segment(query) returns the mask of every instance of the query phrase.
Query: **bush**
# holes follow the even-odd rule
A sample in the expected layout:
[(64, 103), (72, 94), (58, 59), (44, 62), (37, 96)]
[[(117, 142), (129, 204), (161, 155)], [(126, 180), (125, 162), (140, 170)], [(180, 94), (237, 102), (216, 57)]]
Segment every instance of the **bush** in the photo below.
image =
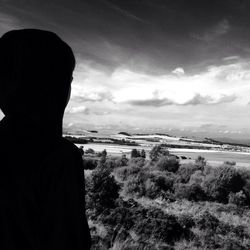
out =
[(144, 149), (142, 149), (141, 152), (141, 156), (142, 158), (146, 158), (146, 153)]
[(234, 161), (226, 161), (225, 160), (224, 165), (228, 165), (235, 166), (236, 164), (236, 162)]
[(124, 166), (126, 167), (121, 167), (115, 170), (115, 173), (119, 179), (120, 178), (123, 181), (127, 180), (128, 178), (138, 174), (142, 169), (140, 168), (142, 167), (132, 167)]
[(113, 171), (116, 167), (117, 169), (117, 163), (116, 159), (111, 159), (107, 158), (103, 164), (102, 168), (103, 167), (110, 170), (111, 171)]
[(125, 193), (125, 194), (130, 195), (135, 195), (136, 197), (140, 197), (144, 196), (146, 192), (145, 189), (145, 183), (143, 179), (142, 179), (140, 174), (139, 174), (135, 176), (131, 176), (124, 184), (124, 188), (123, 189)]
[(103, 210), (113, 208), (115, 207), (115, 202), (119, 195), (120, 186), (117, 183), (114, 178), (111, 174), (110, 170), (106, 169), (98, 169), (98, 168), (93, 171), (91, 178), (86, 186), (86, 193), (88, 197), (87, 199), (89, 202), (88, 207), (90, 207), (95, 210), (97, 214), (102, 212)]
[(205, 166), (206, 166), (206, 161), (204, 157), (200, 156), (198, 156), (196, 160), (195, 158), (195, 165), (197, 169), (203, 171)]
[(170, 243), (170, 244), (186, 235), (186, 229), (183, 228), (180, 224), (175, 216), (173, 215), (164, 214), (160, 209), (153, 208), (147, 210), (141, 211), (140, 215), (144, 215), (142, 217), (138, 216), (137, 222), (134, 227), (135, 232), (139, 234), (140, 235), (142, 239), (147, 240), (151, 239), (166, 243)]
[(150, 197), (148, 198), (154, 199), (158, 197), (163, 197), (165, 196), (165, 192), (170, 191), (168, 192), (172, 192), (173, 185), (174, 181), (173, 179), (165, 176), (150, 176), (145, 182), (145, 196)]
[(190, 184), (192, 185), (186, 184), (177, 184), (175, 187), (175, 197), (181, 199), (186, 199), (192, 201), (203, 201), (207, 198), (205, 193), (199, 184)]
[(97, 159), (84, 157), (83, 160), (84, 169), (88, 169), (92, 170), (96, 168), (98, 164), (98, 160)]
[(174, 181), (174, 176), (160, 175), (160, 176), (155, 175), (154, 177), (153, 175), (153, 179), (156, 184), (159, 188), (160, 190), (167, 191), (171, 191), (172, 193), (173, 189)]
[(179, 167), (179, 161), (173, 156), (161, 156), (158, 161), (157, 160), (156, 166), (159, 170), (164, 171), (172, 172), (174, 173), (178, 171)]
[(85, 150), (85, 154), (95, 154), (95, 152), (92, 148), (88, 148), (90, 149)]
[(232, 191), (229, 195), (229, 197), (228, 201), (230, 204), (234, 204), (238, 206), (243, 206), (247, 204), (247, 198), (245, 194), (244, 194), (242, 190), (236, 193), (232, 193)]
[(131, 158), (134, 158), (141, 157), (141, 155), (140, 151), (136, 149), (132, 149), (131, 152)]
[(204, 181), (205, 177), (205, 176), (201, 170), (196, 170), (190, 177), (189, 184), (197, 184), (202, 185), (200, 184)]
[(228, 203), (228, 196), (230, 192), (238, 192), (243, 188), (244, 182), (240, 175), (233, 166), (223, 165), (221, 166), (212, 170), (205, 178), (202, 184), (202, 186), (207, 195), (213, 200), (224, 203)]
[(162, 156), (167, 156), (169, 155), (169, 151), (167, 150), (165, 145), (156, 145), (158, 146), (154, 146), (149, 153), (149, 156), (152, 161), (155, 161), (160, 160), (158, 159)]
[(204, 230), (211, 230), (215, 232), (215, 231), (219, 224), (219, 220), (213, 215), (207, 211), (204, 211), (196, 220), (196, 225), (199, 229)]
[[(165, 175), (161, 173), (155, 172), (150, 172), (146, 169), (142, 168), (141, 171), (137, 172), (138, 168), (137, 169), (133, 168), (132, 169), (128, 168), (127, 169), (123, 169), (123, 171), (126, 171), (126, 175), (125, 179), (127, 179), (127, 180), (124, 185), (124, 190), (126, 194), (132, 195), (136, 195), (136, 197), (139, 197), (146, 196), (152, 199), (154, 199), (158, 197), (163, 197), (165, 196), (165, 192), (173, 192), (174, 177), (170, 175), (170, 176)], [(130, 174), (131, 169), (132, 170), (135, 169), (136, 171), (135, 175)], [(122, 176), (124, 174), (121, 172), (119, 172), (118, 176)]]
[(128, 165), (128, 161), (129, 161), (126, 156), (127, 155), (121, 155), (123, 156), (117, 159), (116, 160), (116, 167), (123, 167)]
[(178, 175), (177, 182), (184, 183), (188, 183), (192, 174), (196, 171), (199, 170), (196, 165), (195, 165), (191, 163), (187, 164), (182, 164), (179, 168), (177, 174)]
[(131, 158), (128, 162), (128, 166), (133, 167), (140, 167), (142, 168), (145, 164), (145, 158), (139, 157), (135, 158)]
[(193, 218), (190, 214), (182, 214), (178, 217), (178, 221), (183, 228), (190, 228), (194, 226), (195, 226), (195, 222)]
[(175, 240), (178, 240), (182, 238), (188, 238), (190, 234), (190, 222), (185, 223), (186, 227), (182, 226), (176, 216), (172, 215), (165, 214), (162, 210), (155, 208), (146, 208), (140, 205), (136, 202), (132, 200), (124, 201), (118, 199), (117, 207), (111, 210), (109, 210), (108, 214), (98, 217), (105, 226), (113, 231), (113, 237), (117, 229), (125, 229), (127, 233), (122, 240), (123, 242), (128, 239), (129, 236), (128, 231), (133, 232), (139, 237), (139, 242), (144, 242), (146, 246), (150, 246), (149, 250), (150, 249), (154, 249), (155, 244), (160, 244), (164, 243), (173, 244)]

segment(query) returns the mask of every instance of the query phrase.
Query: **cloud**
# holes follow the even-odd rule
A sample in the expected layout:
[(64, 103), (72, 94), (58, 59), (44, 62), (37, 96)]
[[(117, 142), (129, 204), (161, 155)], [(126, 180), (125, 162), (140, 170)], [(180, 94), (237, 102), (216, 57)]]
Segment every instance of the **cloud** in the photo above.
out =
[(80, 103), (85, 102), (99, 102), (108, 101), (112, 102), (113, 101), (113, 97), (111, 93), (109, 92), (102, 92), (88, 91), (90, 92), (82, 93), (75, 93), (73, 97), (71, 98), (75, 101)]
[(175, 104), (172, 101), (166, 98), (162, 99), (154, 98), (151, 99), (145, 100), (134, 100), (127, 102), (130, 104), (136, 106), (148, 106), (159, 107), (169, 105)]
[(90, 114), (90, 112), (89, 108), (88, 108), (85, 106), (76, 106), (78, 107), (74, 107), (70, 108), (67, 112), (73, 114), (79, 113), (86, 114), (86, 115)]
[(93, 114), (101, 116), (103, 116), (111, 114), (111, 112), (109, 111), (97, 111), (93, 112)]
[(148, 23), (147, 21), (142, 19), (137, 16), (126, 10), (125, 10), (117, 5), (114, 4), (107, 0), (102, 0), (102, 2), (103, 2), (108, 6), (119, 13), (120, 14), (121, 14), (133, 20), (138, 21), (144, 23)]
[(102, 116), (111, 114), (111, 112), (106, 110), (97, 110), (93, 111), (93, 110), (85, 106), (73, 106), (75, 107), (71, 107), (67, 108), (66, 113), (71, 114), (78, 114), (93, 115)]
[(233, 55), (235, 56), (231, 56), (225, 57), (224, 56), (223, 61), (236, 61), (240, 59), (240, 56)]
[(184, 69), (180, 67), (178, 67), (172, 71), (173, 74), (180, 75), (184, 75), (185, 73)]
[(181, 105), (211, 105), (225, 103), (229, 103), (234, 101), (235, 99), (236, 101), (236, 96), (234, 95), (222, 95), (218, 98), (214, 98), (214, 97), (208, 95), (204, 96), (200, 95), (201, 94), (196, 94), (193, 98), (186, 102)]
[(16, 18), (12, 16), (2, 13), (0, 13), (0, 36), (1, 36), (8, 31), (14, 29), (20, 28), (20, 26)]
[(195, 39), (202, 40), (207, 42), (211, 42), (216, 39), (228, 33), (230, 29), (230, 25), (228, 20), (227, 19), (223, 19), (215, 25), (208, 29), (207, 30), (206, 32), (200, 35), (198, 34), (193, 34), (192, 37), (197, 38)]
[(235, 95), (222, 95), (219, 97), (214, 97), (207, 95), (203, 96), (200, 94), (195, 94), (191, 99), (183, 103), (179, 103), (174, 101), (167, 98), (160, 98), (156, 95), (155, 94), (153, 98), (142, 100), (132, 100), (128, 102), (130, 104), (136, 106), (148, 106), (159, 107), (173, 105), (178, 105), (182, 106), (193, 105), (193, 106), (200, 105), (212, 105), (224, 103), (228, 103), (232, 102), (237, 99)]

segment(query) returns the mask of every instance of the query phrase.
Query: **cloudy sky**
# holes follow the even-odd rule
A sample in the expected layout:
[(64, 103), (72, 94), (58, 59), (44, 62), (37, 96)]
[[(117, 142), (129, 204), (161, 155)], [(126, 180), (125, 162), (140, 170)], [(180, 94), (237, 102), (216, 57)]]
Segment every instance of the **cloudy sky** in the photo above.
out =
[(64, 121), (65, 129), (81, 128), (86, 129), (110, 129), (115, 131), (126, 130), (139, 132), (152, 130), (166, 132), (176, 129), (190, 133), (214, 133), (229, 137), (250, 137), (250, 1), (246, 0), (94, 0), (52, 0), (48, 1), (36, 0), (0, 0), (0, 35), (11, 29), (24, 28), (40, 28), (57, 32), (73, 49), (77, 59), (77, 67), (75, 71), (71, 100), (66, 110)]

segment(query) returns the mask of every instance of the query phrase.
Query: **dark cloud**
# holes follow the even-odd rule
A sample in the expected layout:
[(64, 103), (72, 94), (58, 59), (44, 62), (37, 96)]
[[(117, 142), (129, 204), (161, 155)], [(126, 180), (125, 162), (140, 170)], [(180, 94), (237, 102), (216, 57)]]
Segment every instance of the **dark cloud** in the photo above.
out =
[(218, 64), (222, 58), (233, 55), (250, 58), (250, 36), (248, 31), (250, 22), (250, 2), (246, 0), (237, 1), (229, 0), (211, 0), (207, 1), (189, 0), (158, 0), (154, 1), (142, 0), (87, 0), (83, 1), (79, 0), (72, 1), (60, 0), (43, 1), (39, 0), (10, 0), (8, 1), (0, 1), (0, 12), (16, 18), (23, 27), (35, 27), (49, 29), (58, 33), (73, 46), (74, 50), (79, 58), (92, 61), (97, 65), (104, 65), (107, 71), (111, 71), (120, 66), (125, 66), (131, 69), (156, 74), (163, 74), (171, 71), (177, 67), (183, 67), (187, 73), (203, 69), (210, 64)]
[(145, 106), (160, 107), (170, 105), (176, 104), (174, 102), (168, 99), (164, 98), (165, 99), (151, 98), (153, 99), (143, 100), (134, 100), (129, 102), (129, 104), (136, 106)]

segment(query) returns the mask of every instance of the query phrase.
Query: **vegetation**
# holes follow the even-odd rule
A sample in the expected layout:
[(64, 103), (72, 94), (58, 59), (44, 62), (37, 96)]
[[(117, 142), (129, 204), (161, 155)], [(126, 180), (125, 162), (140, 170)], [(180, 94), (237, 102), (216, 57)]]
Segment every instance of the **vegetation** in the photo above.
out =
[(125, 156), (112, 158), (103, 152), (96, 158), (91, 160), (96, 162), (90, 166), (96, 166), (86, 180), (86, 205), (93, 242), (92, 249), (175, 249), (180, 250), (185, 249), (189, 250), (218, 249), (225, 250), (250, 249), (250, 171), (243, 169), (238, 169), (230, 162), (226, 162), (218, 167), (210, 167), (203, 157), (198, 157), (194, 163), (181, 164), (177, 158), (170, 154), (165, 146), (160, 145), (153, 148), (149, 154), (150, 159), (146, 159), (138, 150), (132, 154), (129, 160)]

